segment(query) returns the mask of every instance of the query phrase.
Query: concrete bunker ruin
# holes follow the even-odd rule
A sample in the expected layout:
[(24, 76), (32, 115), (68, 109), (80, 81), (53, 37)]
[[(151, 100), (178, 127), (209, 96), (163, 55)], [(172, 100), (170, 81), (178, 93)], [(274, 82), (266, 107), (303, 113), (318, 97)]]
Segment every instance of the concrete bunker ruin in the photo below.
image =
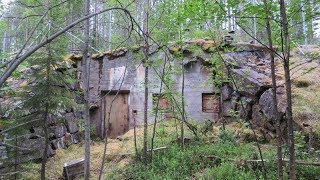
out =
[[(267, 130), (263, 130), (265, 134), (270, 134), (274, 131), (273, 122), (269, 118), (272, 98), (266, 98), (268, 90), (271, 86), (268, 51), (265, 47), (248, 43), (229, 45), (230, 51), (220, 51), (225, 63), (220, 69), (227, 75), (232, 76), (239, 85), (234, 85), (231, 81), (222, 83), (222, 86), (216, 87), (211, 80), (212, 71), (206, 67), (213, 51), (222, 46), (212, 40), (186, 40), (183, 45), (172, 44), (169, 48), (155, 45), (150, 46), (150, 58), (152, 63), (159, 63), (158, 68), (150, 68), (149, 72), (148, 113), (148, 123), (152, 124), (154, 120), (154, 115), (152, 111), (155, 107), (154, 99), (159, 98), (158, 109), (167, 109), (176, 104), (170, 104), (166, 98), (160, 91), (161, 77), (158, 75), (165, 62), (174, 67), (179, 67), (183, 64), (185, 72), (185, 84), (184, 89), (185, 109), (188, 120), (193, 120), (201, 122), (208, 120), (213, 121), (217, 121), (221, 118), (230, 120), (238, 118), (249, 119), (257, 126)], [(140, 126), (143, 122), (144, 106), (144, 84), (145, 68), (142, 62), (142, 57), (137, 55), (141, 52), (143, 47), (134, 48), (121, 48), (101, 54), (96, 54), (91, 56), (90, 73), (90, 113), (91, 121), (95, 128), (96, 133), (102, 138), (105, 134), (107, 128), (108, 130), (108, 136), (114, 138), (125, 133), (136, 124)], [(169, 76), (173, 81), (172, 86), (175, 91), (181, 91), (182, 85), (182, 73), (173, 73)], [(78, 78), (81, 79), (81, 55), (73, 55), (70, 58), (77, 61), (78, 73)], [(171, 118), (175, 115), (167, 111), (163, 111), (159, 116), (160, 120)], [(284, 94), (282, 88), (279, 91), (280, 101)], [(174, 55), (178, 52), (182, 54), (180, 60)], [(287, 106), (281, 102), (280, 112)], [(168, 53), (173, 60), (166, 61)], [(233, 111), (238, 112), (239, 117), (234, 117)], [(264, 99), (260, 99), (263, 95)]]

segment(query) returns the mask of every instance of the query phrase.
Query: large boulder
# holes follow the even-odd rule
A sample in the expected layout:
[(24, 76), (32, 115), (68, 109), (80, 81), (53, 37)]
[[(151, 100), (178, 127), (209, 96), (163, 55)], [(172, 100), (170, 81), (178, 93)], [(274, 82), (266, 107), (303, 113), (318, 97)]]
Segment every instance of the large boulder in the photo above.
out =
[(33, 137), (44, 137), (44, 132), (42, 127), (32, 127), (30, 130), (32, 134)]
[[(30, 160), (41, 159), (44, 149), (45, 145), (45, 141), (44, 138), (38, 138), (36, 139), (26, 139), (21, 143), (20, 147), (21, 147), (20, 151), (21, 155), (22, 153), (20, 162), (25, 162)], [(49, 144), (48, 146), (47, 157), (52, 157), (54, 154), (54, 152), (51, 146)]]
[(62, 138), (58, 138), (51, 141), (52, 146), (54, 150), (58, 149), (62, 149), (60, 148), (65, 149), (66, 147), (66, 146), (64, 142), (64, 137), (60, 137)]
[[(274, 115), (273, 100), (273, 96), (272, 89), (270, 88), (262, 94), (259, 100), (259, 103), (261, 110), (265, 116), (266, 116), (269, 121), (274, 121), (275, 119)], [(277, 88), (277, 104), (279, 115), (280, 118), (284, 116), (286, 112), (287, 106), (286, 100), (286, 96), (284, 88), (280, 87), (281, 88)]]
[(78, 133), (71, 134), (67, 132), (63, 137), (58, 138), (51, 141), (52, 146), (54, 150), (59, 149), (64, 149), (70, 146), (70, 145), (79, 143), (79, 140)]
[(66, 133), (63, 138), (64, 144), (67, 146), (65, 147), (69, 147), (70, 145), (79, 143), (79, 140), (78, 133), (72, 133), (74, 134)]
[(54, 135), (56, 138), (60, 138), (60, 137), (64, 136), (67, 131), (66, 126), (62, 123), (61, 123), (56, 126), (52, 126), (51, 128), (53, 129)]
[(239, 94), (238, 94), (235, 92), (233, 92), (230, 96), (232, 97), (228, 99), (230, 100), (223, 100), (221, 104), (221, 108), (222, 112), (221, 111), (222, 116), (226, 117), (230, 117), (234, 115), (233, 112), (237, 110), (238, 102), (239, 98)]
[(65, 114), (66, 124), (67, 129), (69, 133), (75, 133), (79, 131), (78, 122), (74, 114), (72, 112), (70, 113)]
[(80, 141), (79, 134), (77, 133), (73, 133), (75, 134), (71, 134), (71, 140), (72, 144), (78, 144)]
[(237, 82), (237, 87), (234, 87), (234, 89), (238, 89), (238, 91), (241, 95), (246, 96), (254, 97), (258, 97), (266, 90), (271, 87), (271, 85), (270, 78), (264, 74), (258, 72), (252, 69), (248, 68), (243, 68), (239, 69), (232, 69), (231, 71), (235, 81)]
[(236, 53), (225, 53), (227, 54), (222, 54), (222, 56), (228, 66), (234, 69), (238, 69), (244, 67), (245, 65), (244, 61), (238, 58), (235, 54)]
[(252, 107), (252, 123), (254, 127), (260, 127), (271, 132), (274, 132), (275, 130), (275, 128), (272, 122), (270, 122), (267, 118), (262, 112), (260, 107), (259, 104), (254, 104)]
[(56, 117), (50, 114), (48, 118), (48, 122), (47, 120), (48, 125), (53, 125), (57, 124), (58, 121)]

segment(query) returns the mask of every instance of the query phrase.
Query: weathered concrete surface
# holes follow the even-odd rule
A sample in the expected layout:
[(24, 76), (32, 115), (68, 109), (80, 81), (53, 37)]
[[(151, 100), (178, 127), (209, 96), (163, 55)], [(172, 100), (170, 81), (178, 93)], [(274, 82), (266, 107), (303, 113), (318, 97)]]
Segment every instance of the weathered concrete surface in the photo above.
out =
[[(100, 98), (109, 92), (113, 93), (118, 90), (129, 93), (129, 124), (132, 129), (133, 125), (133, 116), (132, 112), (136, 112), (135, 116), (137, 124), (141, 124), (143, 121), (144, 77), (144, 71), (145, 67), (141, 64), (141, 60), (137, 59), (135, 53), (128, 51), (125, 56), (118, 57), (112, 60), (107, 57), (97, 60), (91, 60), (91, 72), (93, 72), (90, 77), (90, 102), (92, 109), (90, 114), (92, 122), (96, 127), (96, 132), (101, 135), (102, 127), (103, 123), (100, 115), (106, 113), (103, 108), (104, 98)], [(214, 87), (208, 82), (210, 71), (202, 67), (202, 63), (199, 61), (193, 61), (194, 56), (190, 55), (184, 59), (189, 63), (184, 64), (185, 70), (185, 95), (186, 105), (185, 109), (188, 114), (188, 118), (199, 121), (203, 121), (207, 119), (213, 119), (214, 115), (211, 113), (202, 112), (202, 93), (214, 93), (215, 91)], [(158, 68), (151, 68), (149, 72), (149, 102), (148, 111), (151, 112), (154, 107), (153, 102), (153, 94), (159, 94), (161, 81), (159, 75), (161, 75), (161, 68), (164, 64), (165, 54), (162, 52), (158, 52), (151, 55), (152, 59), (158, 60), (159, 66)], [(174, 82), (173, 85), (178, 94), (181, 90), (182, 76), (178, 73), (171, 76)], [(153, 123), (154, 116), (149, 112), (148, 123)], [(181, 101), (178, 95), (174, 95), (176, 102), (180, 103)], [(181, 66), (181, 64), (175, 61), (174, 66)], [(172, 104), (172, 106), (177, 106), (176, 104)], [(160, 62), (159, 59), (163, 59)], [(164, 88), (167, 85), (163, 85)]]

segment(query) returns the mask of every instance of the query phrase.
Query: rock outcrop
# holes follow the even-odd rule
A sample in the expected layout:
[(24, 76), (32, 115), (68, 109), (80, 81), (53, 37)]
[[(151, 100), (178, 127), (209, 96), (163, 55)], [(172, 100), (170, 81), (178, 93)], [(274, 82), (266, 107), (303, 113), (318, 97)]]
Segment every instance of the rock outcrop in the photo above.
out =
[[(26, 162), (32, 160), (41, 159), (45, 145), (44, 136), (44, 132), (42, 127), (43, 117), (34, 117), (34, 119), (39, 119), (39, 121), (32, 121), (32, 123), (26, 123), (23, 127), (18, 130), (14, 129), (5, 133), (2, 133), (3, 128), (1, 123), (5, 121), (9, 122), (14, 118), (12, 115), (15, 111), (20, 112), (23, 116), (33, 114), (27, 109), (23, 110), (21, 98), (15, 97), (15, 93), (10, 91), (20, 92), (22, 87), (28, 85), (25, 80), (30, 74), (32, 74), (37, 67), (32, 66), (31, 68), (26, 68), (20, 72), (24, 75), (19, 79), (9, 78), (7, 82), (7, 91), (0, 98), (0, 152), (0, 167), (17, 163)], [(79, 128), (80, 120), (82, 117), (82, 113), (76, 111), (72, 108), (68, 108), (65, 110), (55, 115), (57, 116), (50, 115), (48, 119), (49, 140), (47, 157), (50, 157), (54, 155), (56, 149), (65, 148), (73, 144), (77, 144), (80, 140), (79, 133)], [(57, 71), (64, 71), (72, 68), (68, 66), (64, 69), (57, 69)], [(70, 87), (73, 91), (78, 89), (78, 85), (73, 87)]]
[[(275, 130), (274, 123), (275, 125), (273, 114), (273, 105), (271, 83), (270, 61), (268, 52), (266, 48), (261, 46), (249, 44), (235, 44), (235, 51), (222, 54), (225, 62), (226, 62), (228, 73), (230, 78), (230, 82), (220, 88), (221, 90), (222, 116), (228, 117), (233, 114), (226, 111), (237, 112), (238, 116), (239, 117), (245, 120), (249, 120), (255, 128), (259, 129), (261, 133), (270, 138), (274, 137)], [(283, 119), (287, 107), (286, 102), (285, 92), (283, 87), (279, 87), (277, 90), (278, 110), (280, 119)]]

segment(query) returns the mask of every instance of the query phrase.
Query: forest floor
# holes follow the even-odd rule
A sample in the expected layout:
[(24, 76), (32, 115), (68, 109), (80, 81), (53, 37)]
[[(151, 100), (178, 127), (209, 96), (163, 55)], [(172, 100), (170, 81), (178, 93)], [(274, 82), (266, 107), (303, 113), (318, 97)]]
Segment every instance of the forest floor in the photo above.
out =
[[(222, 130), (222, 126), (218, 124), (213, 126), (207, 122), (201, 124), (194, 123), (200, 131), (200, 136), (197, 138), (186, 128), (186, 136), (188, 140), (185, 149), (180, 149), (178, 141), (179, 133), (179, 124), (173, 120), (172, 121), (160, 122), (157, 126), (154, 148), (166, 147), (153, 153), (153, 160), (148, 166), (144, 166), (139, 160), (135, 159), (134, 133), (133, 129), (116, 139), (108, 139), (107, 148), (107, 159), (104, 170), (104, 179), (263, 179), (264, 169), (260, 163), (249, 163), (244, 160), (259, 159), (258, 147), (253, 134), (245, 122), (236, 122), (226, 125), (226, 130)], [(314, 133), (320, 135), (320, 66), (318, 61), (306, 62), (305, 58), (295, 53), (292, 59), (292, 67), (298, 66), (292, 70), (293, 86), (294, 118), (297, 124), (301, 126), (304, 123), (308, 123), (313, 129)], [(47, 161), (47, 175), (48, 179), (58, 179), (62, 177), (62, 172), (63, 164), (68, 161), (84, 157), (84, 144), (82, 142), (65, 149), (56, 150), (56, 155)], [(276, 151), (274, 142), (265, 142), (259, 133), (257, 138), (264, 158), (269, 161), (265, 163), (268, 179), (276, 179)], [(95, 138), (91, 145), (91, 173), (92, 179), (97, 179), (103, 154), (104, 142)], [(296, 142), (296, 151), (298, 160), (309, 161), (320, 161), (320, 153), (319, 149), (315, 149), (315, 153), (309, 155), (307, 152), (307, 143), (303, 134), (299, 133), (295, 134)], [(298, 179), (320, 179), (320, 167), (298, 165)], [(23, 177), (26, 179), (38, 179), (39, 170), (41, 165), (36, 163), (29, 163), (22, 166), (24, 170)], [(143, 127), (137, 127), (137, 144), (139, 151), (142, 147), (142, 141)], [(149, 132), (152, 132), (153, 125), (149, 125)], [(279, 74), (283, 73), (282, 69), (278, 69)], [(285, 156), (287, 156), (286, 149), (284, 145)], [(209, 127), (210, 131), (203, 133)], [(151, 133), (148, 142), (150, 141)]]
[[(152, 162), (146, 168), (140, 160), (135, 159), (134, 136), (133, 130), (131, 130), (124, 135), (117, 138), (108, 140), (105, 166), (103, 175), (104, 179), (235, 179), (263, 179), (263, 170), (260, 163), (252, 163), (244, 161), (259, 159), (258, 149), (252, 132), (244, 122), (236, 122), (226, 125), (225, 130), (222, 130), (222, 126), (213, 126), (213, 130), (204, 134), (200, 134), (200, 138), (196, 138), (190, 131), (186, 129), (186, 136), (188, 140), (184, 149), (181, 149), (177, 141), (178, 134), (176, 130), (177, 127), (174, 121), (168, 121), (164, 123), (159, 123), (156, 133), (155, 148), (164, 147), (154, 153)], [(60, 149), (56, 151), (56, 155), (47, 161), (47, 175), (48, 179), (58, 179), (62, 177), (62, 169), (65, 162), (84, 157), (84, 144), (82, 142), (65, 149)], [(274, 142), (264, 142), (258, 137), (260, 149), (262, 150), (263, 158), (269, 160), (266, 164), (268, 171), (268, 179), (275, 179), (276, 175), (276, 165), (275, 161), (276, 153)], [(93, 140), (91, 146), (91, 179), (97, 179), (99, 175), (99, 171), (103, 154), (104, 144), (101, 140)], [(298, 166), (299, 179), (320, 179), (320, 167), (310, 166)], [(301, 134), (297, 134), (298, 159), (305, 161), (320, 161), (314, 156), (308, 156), (306, 148), (306, 144)], [(41, 164), (37, 163), (29, 163), (22, 166), (24, 170), (23, 177), (26, 179), (38, 179)], [(137, 128), (137, 137), (142, 137), (143, 127)], [(142, 138), (137, 138), (138, 149), (142, 149)], [(196, 126), (200, 129), (207, 128), (208, 123), (203, 123)], [(148, 130), (152, 132), (152, 124)]]

